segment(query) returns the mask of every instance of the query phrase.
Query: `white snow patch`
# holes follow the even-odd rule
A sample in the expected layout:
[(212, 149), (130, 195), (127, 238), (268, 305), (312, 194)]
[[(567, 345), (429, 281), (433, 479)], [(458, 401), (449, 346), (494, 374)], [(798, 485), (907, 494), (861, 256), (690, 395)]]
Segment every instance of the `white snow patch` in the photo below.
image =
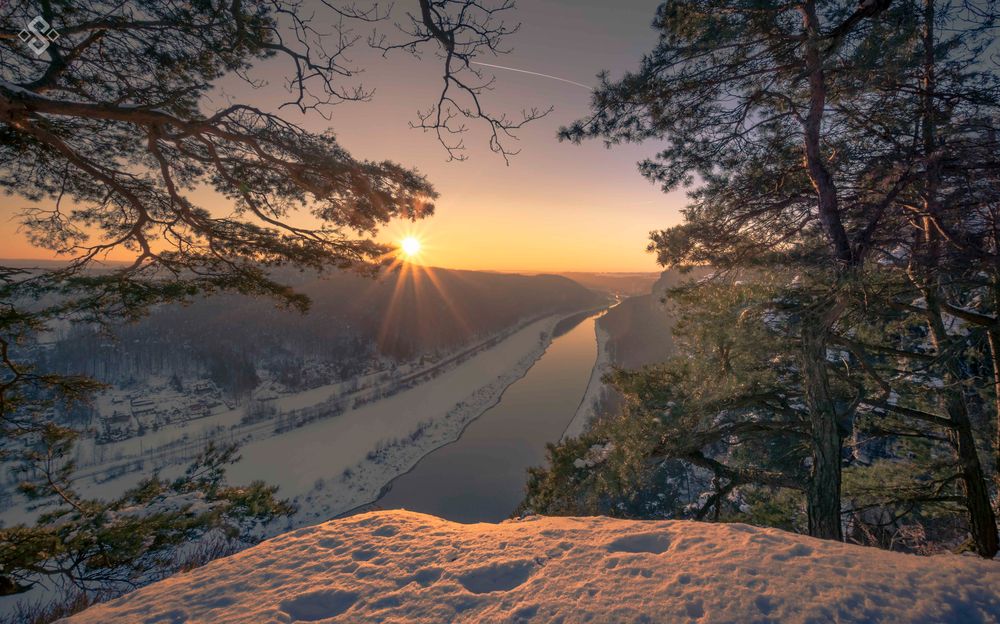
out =
[(614, 449), (614, 442), (609, 442), (605, 444), (595, 444), (591, 446), (586, 454), (583, 458), (579, 458), (574, 461), (575, 468), (587, 468), (596, 466), (606, 461), (607, 458)]
[(117, 622), (198, 622), (227, 623), (321, 621), (328, 623), (405, 622), (409, 624), (452, 622), (773, 622), (907, 623), (996, 622), (1000, 616), (1000, 564), (971, 557), (905, 555), (738, 524), (717, 524), (680, 521), (630, 521), (605, 518), (533, 517), (496, 524), (459, 524), (412, 512), (393, 511), (363, 514), (291, 532), (230, 557), (152, 585), (67, 619), (67, 624), (107, 624)]
[(611, 371), (610, 336), (609, 332), (602, 327), (599, 320), (594, 323), (597, 343), (597, 357), (583, 398), (574, 417), (563, 433), (562, 439), (578, 437), (584, 433), (597, 414), (597, 410), (607, 390), (602, 378)]
[(333, 418), (319, 420), (281, 435), (252, 441), (240, 447), (241, 461), (229, 469), (229, 480), (235, 483), (245, 483), (257, 479), (280, 486), (278, 496), (292, 498), (299, 505), (299, 513), (285, 526), (273, 525), (268, 529), (271, 535), (285, 530), (326, 520), (377, 499), (383, 486), (407, 471), (429, 452), (458, 438), (465, 426), (498, 401), (504, 389), (523, 375), (545, 351), (560, 316), (553, 316), (531, 324), (495, 346), (431, 380), (387, 398), (353, 409)]
[[(377, 499), (383, 486), (408, 470), (429, 452), (458, 438), (466, 425), (497, 403), (504, 389), (525, 374), (550, 344), (555, 326), (565, 315), (553, 315), (526, 325), (485, 350), (479, 351), (432, 379), (382, 399), (347, 409), (343, 414), (314, 421), (278, 435), (270, 435), (273, 423), (263, 423), (265, 437), (239, 440), (241, 461), (228, 469), (228, 480), (239, 485), (258, 479), (279, 486), (279, 498), (291, 498), (299, 507), (299, 513), (288, 521), (274, 522), (267, 529), (267, 536), (332, 518)], [(135, 471), (105, 482), (95, 482), (93, 469), (78, 470), (76, 488), (87, 496), (110, 498), (136, 484), (148, 471)], [(274, 400), (283, 410), (313, 405), (326, 400), (335, 389), (332, 384)], [(7, 525), (32, 521), (38, 513), (21, 504), (0, 509), (0, 523)], [(223, 429), (208, 429), (176, 442), (191, 445), (194, 454), (202, 449), (194, 443), (202, 439), (233, 440), (233, 433)], [(180, 475), (186, 462), (164, 466), (159, 473), (167, 479)], [(131, 444), (152, 438), (152, 433), (144, 438), (133, 438), (104, 446)], [(223, 414), (233, 422), (239, 422), (243, 408)], [(213, 427), (232, 423), (216, 421)]]

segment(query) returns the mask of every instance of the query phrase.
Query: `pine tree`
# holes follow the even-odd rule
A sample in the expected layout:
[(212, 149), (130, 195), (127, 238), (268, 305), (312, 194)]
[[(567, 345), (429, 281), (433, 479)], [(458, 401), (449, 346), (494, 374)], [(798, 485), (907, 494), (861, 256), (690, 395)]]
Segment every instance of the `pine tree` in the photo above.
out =
[[(859, 150), (837, 150), (845, 141), (832, 130), (836, 125), (827, 112), (832, 106), (859, 107), (859, 83), (896, 52), (885, 15), (888, 3), (877, 3), (846, 18), (837, 5), (729, 2), (722, 0), (701, 3), (667, 2), (659, 6), (655, 27), (662, 33), (657, 47), (643, 59), (641, 69), (612, 84), (606, 78), (593, 99), (594, 116), (568, 127), (562, 135), (573, 140), (603, 136), (608, 143), (649, 139), (666, 140), (667, 148), (641, 166), (644, 175), (670, 189), (699, 177), (703, 180), (682, 226), (654, 235), (652, 246), (665, 266), (706, 263), (720, 267), (749, 266), (772, 255), (806, 259), (829, 277), (831, 287), (802, 306), (799, 340), (799, 367), (808, 414), (813, 461), (807, 489), (810, 534), (840, 540), (840, 461), (842, 432), (837, 424), (848, 416), (830, 389), (825, 338), (847, 307), (843, 289), (869, 252), (882, 205), (870, 209), (844, 202), (842, 187), (878, 162), (845, 160)], [(875, 45), (886, 50), (878, 59), (865, 57)], [(900, 21), (907, 18), (905, 5), (898, 15), (889, 14)], [(886, 192), (878, 203), (889, 203)]]
[[(220, 529), (232, 537), (243, 522), (259, 521), (291, 511), (266, 485), (233, 488), (224, 484), (222, 467), (235, 456), (232, 450), (210, 449), (186, 477), (169, 484), (154, 477), (112, 502), (84, 499), (71, 489), (73, 428), (50, 416), (49, 406), (66, 410), (103, 386), (93, 379), (57, 374), (34, 365), (26, 348), (31, 338), (59, 319), (103, 327), (139, 318), (154, 306), (226, 291), (271, 298), (289, 309), (304, 310), (310, 302), (275, 278), (275, 268), (378, 271), (389, 248), (373, 239), (379, 228), (393, 219), (417, 219), (432, 214), (436, 191), (421, 174), (388, 161), (362, 161), (351, 156), (330, 131), (317, 133), (252, 102), (221, 102), (210, 97), (222, 78), (241, 80), (253, 90), (267, 86), (253, 72), (260, 63), (284, 64), (288, 91), (284, 108), (325, 115), (338, 102), (369, 100), (371, 93), (350, 83), (357, 70), (347, 60), (348, 47), (360, 39), (352, 28), (378, 29), (369, 42), (386, 53), (414, 53), (435, 45), (444, 63), (445, 90), (416, 125), (436, 133), (449, 158), (463, 158), (462, 134), (469, 120), (485, 125), (491, 149), (506, 159), (515, 129), (545, 114), (534, 109), (515, 119), (491, 112), (483, 95), (492, 82), (470, 63), (478, 52), (500, 52), (502, 39), (516, 28), (502, 21), (513, 2), (487, 7), (478, 2), (413, 0), (418, 10), (393, 23), (382, 5), (313, 8), (301, 3), (221, 1), (180, 3), (86, 1), (5, 3), (0, 9), (0, 182), (5, 192), (31, 204), (19, 217), (30, 241), (67, 259), (55, 270), (0, 267), (0, 417), (6, 460), (26, 462), (24, 493), (57, 506), (34, 525), (0, 528), (0, 591), (8, 592), (47, 575), (60, 575), (88, 588), (103, 581), (137, 582), (151, 575), (172, 546)], [(38, 55), (17, 36), (36, 16), (57, 32)], [(203, 186), (229, 202), (231, 210), (214, 210), (197, 202), (193, 191)], [(121, 266), (98, 264), (109, 252), (133, 252), (134, 260)], [(233, 383), (239, 393), (255, 372), (241, 369)], [(30, 436), (40, 436), (40, 445), (22, 445)]]
[[(914, 433), (912, 418), (901, 427), (898, 411), (890, 418), (869, 356), (845, 344), (877, 325), (887, 332), (882, 357), (894, 349), (915, 361), (928, 355), (896, 340), (909, 331), (938, 337), (934, 357), (951, 383), (938, 393), (945, 415), (928, 415), (953, 438), (961, 491), (937, 493), (965, 504), (977, 552), (987, 557), (996, 552), (996, 529), (977, 449), (982, 446), (971, 415), (975, 364), (967, 357), (969, 342), (942, 327), (943, 314), (968, 314), (954, 296), (970, 276), (970, 255), (986, 266), (996, 254), (977, 252), (984, 237), (983, 216), (965, 212), (972, 205), (986, 213), (994, 199), (961, 173), (961, 162), (974, 171), (989, 171), (996, 156), (984, 158), (984, 139), (996, 118), (996, 77), (984, 58), (994, 18), (991, 7), (963, 4), (934, 8), (933, 3), (754, 3), (713, 1), (662, 3), (654, 23), (661, 40), (636, 71), (612, 82), (606, 75), (593, 98), (593, 114), (561, 132), (566, 139), (602, 138), (607, 144), (657, 139), (663, 150), (640, 165), (642, 173), (668, 190), (694, 184), (683, 225), (653, 233), (650, 248), (666, 268), (712, 265), (719, 277), (685, 294), (695, 342), (686, 343), (681, 358), (662, 367), (615, 377), (636, 406), (635, 418), (661, 417), (666, 400), (683, 406), (648, 450), (709, 468), (724, 488), (738, 487), (741, 480), (804, 493), (810, 535), (841, 539), (841, 471), (855, 445), (859, 418), (873, 431), (899, 438)], [(895, 270), (922, 283), (927, 304), (903, 319), (871, 300), (885, 295), (898, 309), (917, 284), (883, 291)], [(800, 465), (774, 464), (761, 439), (786, 445)], [(925, 389), (918, 379), (896, 376), (892, 395), (911, 397)], [(748, 300), (740, 280), (766, 297)], [(739, 444), (756, 451), (740, 455), (724, 449)], [(931, 441), (942, 434), (921, 428), (919, 435)], [(944, 24), (945, 39), (935, 37), (934, 24)], [(782, 401), (762, 399), (770, 391)], [(749, 334), (743, 323), (758, 324)], [(754, 375), (770, 374), (766, 384)]]

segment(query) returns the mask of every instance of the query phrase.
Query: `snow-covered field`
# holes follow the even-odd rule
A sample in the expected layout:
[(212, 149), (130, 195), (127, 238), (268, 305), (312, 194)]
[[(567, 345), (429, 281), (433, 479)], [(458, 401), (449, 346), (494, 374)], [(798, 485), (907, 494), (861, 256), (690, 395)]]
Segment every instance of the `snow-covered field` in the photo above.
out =
[[(242, 461), (229, 468), (230, 483), (244, 483), (257, 478), (280, 487), (279, 497), (295, 499), (301, 512), (289, 521), (269, 527), (268, 535), (330, 518), (376, 499), (382, 486), (411, 468), (423, 455), (457, 438), (466, 424), (496, 403), (506, 387), (520, 378), (544, 352), (561, 317), (556, 315), (529, 324), (491, 347), (477, 352), (434, 378), (390, 396), (277, 435), (270, 435), (247, 442), (241, 447)], [(75, 486), (86, 496), (111, 497), (134, 485), (145, 473), (132, 472), (106, 482), (96, 482), (83, 470)], [(276, 399), (281, 409), (293, 409), (325, 400), (340, 387), (328, 386)], [(217, 430), (223, 441), (233, 438), (224, 426), (237, 422), (243, 411), (235, 410), (215, 418), (207, 431), (191, 428), (191, 440), (197, 441)], [(32, 520), (36, 513), (22, 504), (0, 510), (0, 522), (8, 525)], [(161, 474), (170, 478), (182, 472), (185, 462), (163, 468)], [(176, 438), (177, 432), (160, 430), (156, 435)], [(113, 444), (119, 447), (136, 444), (135, 438)]]
[[(165, 463), (185, 463), (202, 448), (207, 440), (224, 438), (243, 439), (249, 435), (255, 438), (266, 437), (275, 425), (270, 421), (242, 425), (247, 412), (246, 404), (231, 408), (221, 407), (208, 416), (187, 421), (179, 421), (146, 431), (142, 436), (133, 435), (127, 438), (99, 444), (92, 438), (84, 438), (75, 444), (75, 459), (79, 476), (99, 475), (114, 465), (133, 460), (148, 460), (155, 455), (167, 455)], [(459, 365), (469, 354), (488, 348), (488, 342), (503, 340), (524, 328), (513, 327), (474, 344), (464, 345), (435, 363), (423, 365), (415, 361), (402, 364), (390, 373), (387, 362), (376, 362), (375, 372), (297, 392), (272, 393), (268, 404), (282, 414), (313, 408), (320, 408), (332, 401), (345, 398), (349, 400), (391, 385), (400, 378), (438, 368)], [(164, 412), (183, 405), (184, 397), (168, 388), (166, 378), (149, 378), (140, 393)], [(120, 391), (103, 393), (98, 396), (97, 404), (102, 414), (111, 414), (116, 408), (112, 401), (127, 393)], [(154, 391), (149, 386), (156, 386), (158, 382), (161, 387)], [(117, 409), (129, 410), (127, 403)]]
[(582, 518), (533, 517), (496, 524), (463, 525), (412, 512), (396, 511), (362, 514), (285, 534), (238, 554), (147, 587), (66, 620), (72, 624), (109, 624), (121, 622), (235, 622), (387, 622), (413, 624), (451, 622), (575, 622), (822, 623), (926, 623), (985, 624), (1000, 621), (1000, 563), (950, 555), (926, 558), (813, 539), (776, 530), (737, 524), (716, 524), (679, 521), (626, 521), (600, 517)]

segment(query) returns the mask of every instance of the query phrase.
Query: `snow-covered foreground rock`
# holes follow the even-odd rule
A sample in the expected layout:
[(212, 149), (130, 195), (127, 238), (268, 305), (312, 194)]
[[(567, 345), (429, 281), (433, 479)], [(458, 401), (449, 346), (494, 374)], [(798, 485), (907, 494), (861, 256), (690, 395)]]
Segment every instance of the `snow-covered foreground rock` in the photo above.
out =
[(812, 539), (772, 529), (678, 521), (627, 521), (604, 518), (530, 518), (498, 524), (463, 525), (405, 511), (367, 513), (291, 532), (225, 559), (147, 587), (68, 619), (72, 623), (153, 622), (389, 622), (408, 623), (481, 622), (855, 622), (990, 623), (1000, 621), (1000, 564), (970, 557), (944, 556), (925, 558)]

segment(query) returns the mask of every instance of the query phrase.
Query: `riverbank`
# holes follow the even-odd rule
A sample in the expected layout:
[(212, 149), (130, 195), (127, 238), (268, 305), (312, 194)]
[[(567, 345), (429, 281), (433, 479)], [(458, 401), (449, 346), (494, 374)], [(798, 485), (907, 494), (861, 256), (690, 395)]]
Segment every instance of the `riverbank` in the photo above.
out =
[[(549, 348), (555, 335), (564, 329), (567, 319), (578, 318), (582, 312), (565, 315), (554, 315), (535, 321), (430, 379), (382, 399), (350, 408), (337, 415), (319, 419), (280, 434), (247, 441), (240, 449), (241, 460), (228, 469), (228, 480), (236, 485), (258, 479), (279, 487), (278, 497), (291, 499), (299, 508), (297, 515), (265, 528), (261, 537), (268, 537), (329, 519), (376, 500), (387, 484), (410, 469), (431, 452), (459, 438), (466, 427), (499, 402), (506, 389), (526, 374)], [(135, 484), (142, 474), (134, 472), (108, 482), (97, 483), (89, 479), (76, 485), (87, 496), (112, 496)], [(15, 606), (21, 600), (38, 600), (44, 587), (31, 593), (0, 601), (0, 614)], [(0, 512), (0, 520), (10, 524), (24, 520), (25, 508), (9, 508)], [(181, 474), (184, 464), (166, 466), (159, 474), (168, 479)]]
[(529, 469), (546, 463), (546, 444), (557, 442), (576, 412), (589, 380), (597, 352), (594, 330), (595, 319), (601, 309), (560, 322), (551, 341), (544, 353), (521, 378), (507, 387), (495, 405), (470, 422), (454, 442), (442, 446), (421, 459), (412, 470), (392, 481), (371, 509), (400, 508), (430, 514), (458, 522), (490, 522), (502, 520), (514, 513), (523, 499)]
[(345, 406), (375, 401), (400, 389), (434, 377), (443, 370), (459, 365), (472, 356), (497, 344), (545, 316), (538, 316), (449, 353), (430, 363), (419, 361), (405, 362), (392, 370), (382, 369), (372, 373), (295, 392), (281, 393), (268, 400), (266, 404), (276, 412), (269, 417), (247, 420), (247, 405), (241, 405), (188, 421), (169, 424), (143, 434), (96, 445), (93, 436), (79, 440), (74, 449), (77, 479), (93, 478), (101, 482), (113, 480), (116, 473), (122, 475), (135, 471), (137, 465), (161, 469), (172, 464), (186, 464), (199, 454), (209, 440), (247, 441), (280, 434), (282, 429), (293, 429), (302, 420), (332, 417), (342, 412)]
[[(673, 331), (674, 319), (661, 302), (661, 294), (649, 294), (627, 297), (611, 308), (597, 321), (595, 333), (598, 344), (598, 355), (587, 391), (574, 419), (564, 433), (563, 438), (578, 437), (586, 431), (593, 419), (601, 413), (618, 409), (621, 404), (621, 397), (615, 390), (603, 383), (602, 378), (616, 368), (634, 370), (664, 361), (674, 355)], [(661, 291), (654, 288), (654, 293)]]
[(430, 452), (459, 438), (466, 426), (496, 404), (506, 388), (523, 376), (545, 352), (566, 317), (559, 315), (535, 322), (493, 347), (429, 381), (379, 401), (350, 410), (334, 418), (314, 422), (283, 435), (249, 443), (241, 449), (242, 460), (230, 469), (230, 480), (237, 483), (261, 479), (280, 487), (279, 496), (291, 498), (299, 507), (299, 513), (281, 526), (270, 527), (270, 534), (319, 522), (376, 501), (387, 483), (408, 471)]
[(561, 440), (579, 436), (586, 431), (592, 421), (597, 414), (606, 391), (603, 376), (611, 371), (610, 334), (600, 323), (603, 316), (595, 320), (595, 337), (597, 344), (597, 355), (586, 390), (574, 417), (563, 433)]
[[(439, 375), (389, 396), (353, 407), (332, 417), (319, 419), (281, 434), (273, 435), (274, 423), (266, 422), (249, 426), (261, 429), (261, 436), (251, 435), (238, 425), (242, 409), (225, 415), (234, 422), (213, 422), (205, 432), (219, 441), (241, 441), (241, 461), (229, 469), (229, 482), (242, 483), (257, 479), (279, 486), (279, 496), (293, 499), (302, 510), (289, 524), (271, 528), (269, 534), (324, 520), (375, 500), (383, 486), (435, 449), (456, 439), (467, 424), (497, 403), (504, 389), (523, 375), (543, 353), (566, 320), (592, 310), (539, 318), (501, 337), (493, 337), (452, 357), (459, 359), (451, 368), (438, 364)], [(109, 498), (134, 485), (147, 473), (141, 470), (127, 472), (111, 480), (95, 480), (92, 467), (79, 472), (75, 487), (85, 496)], [(154, 465), (166, 479), (181, 474), (189, 458), (200, 452), (201, 433), (188, 430), (182, 441), (192, 448), (173, 460), (169, 458)], [(327, 386), (279, 398), (282, 409), (302, 409), (304, 404), (321, 406), (337, 388)], [(0, 511), (0, 522), (7, 524), (31, 522), (38, 511), (19, 504)], [(135, 458), (150, 466), (153, 437), (148, 438), (146, 453)], [(118, 463), (132, 461), (121, 448), (112, 455)], [(183, 449), (171, 445), (169, 451), (178, 455)]]

